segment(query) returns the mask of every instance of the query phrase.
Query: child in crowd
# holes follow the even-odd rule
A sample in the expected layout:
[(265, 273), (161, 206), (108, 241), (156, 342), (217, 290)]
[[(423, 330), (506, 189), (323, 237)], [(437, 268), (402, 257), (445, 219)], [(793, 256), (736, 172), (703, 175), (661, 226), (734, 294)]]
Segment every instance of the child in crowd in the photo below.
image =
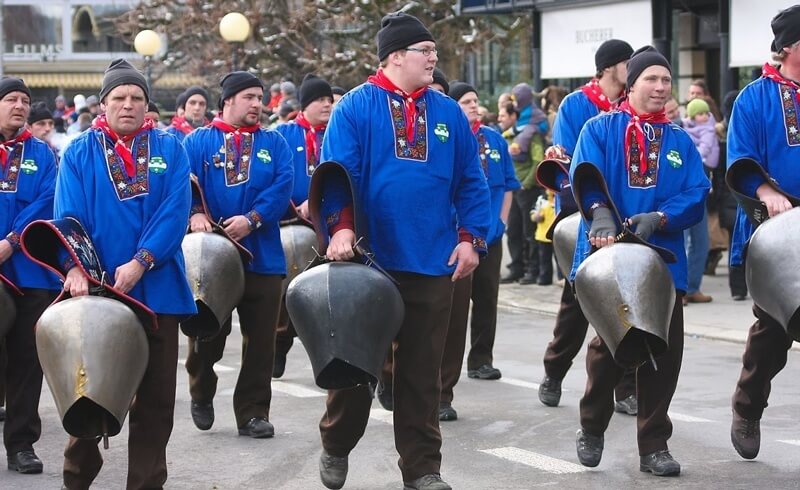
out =
[(539, 196), (535, 204), (534, 208), (530, 210), (530, 220), (537, 224), (534, 237), (538, 245), (539, 257), (539, 275), (537, 284), (542, 285), (548, 285), (552, 284), (553, 269), (552, 265), (553, 261), (553, 248), (552, 241), (545, 236), (547, 232), (554, 222), (555, 218), (554, 193), (550, 190), (546, 190), (546, 195)]

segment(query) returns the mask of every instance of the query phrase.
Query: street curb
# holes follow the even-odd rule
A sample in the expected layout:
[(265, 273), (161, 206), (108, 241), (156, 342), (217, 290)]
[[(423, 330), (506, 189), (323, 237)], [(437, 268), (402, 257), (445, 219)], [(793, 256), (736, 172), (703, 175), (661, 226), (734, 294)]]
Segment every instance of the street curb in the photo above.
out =
[[(685, 323), (684, 326), (684, 336), (720, 341), (739, 344), (745, 344), (747, 339), (747, 331), (732, 331), (729, 329)], [(516, 303), (512, 301), (498, 300), (498, 307), (513, 311), (530, 312), (555, 318), (557, 314), (557, 308), (541, 306), (539, 307)], [(790, 350), (800, 351), (800, 343), (795, 342)]]

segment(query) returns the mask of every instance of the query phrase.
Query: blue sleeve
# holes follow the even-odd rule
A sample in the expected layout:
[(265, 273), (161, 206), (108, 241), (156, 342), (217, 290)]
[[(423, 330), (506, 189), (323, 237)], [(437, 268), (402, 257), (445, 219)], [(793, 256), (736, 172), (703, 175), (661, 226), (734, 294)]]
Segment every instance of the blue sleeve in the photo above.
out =
[(505, 177), (505, 191), (511, 191), (521, 189), (521, 185), (519, 181), (516, 177), (513, 161), (509, 152), (508, 145), (504, 138), (500, 136), (495, 139), (498, 141), (499, 150), (501, 153), (501, 163)]
[[(362, 161), (361, 153), (362, 151), (359, 130), (355, 121), (355, 116), (353, 108), (356, 97), (352, 96), (341, 101), (334, 110), (324, 135), (321, 151), (321, 162), (334, 161), (342, 165), (348, 172), (353, 182), (360, 182), (360, 173)], [(352, 197), (347, 191), (347, 187), (344, 182), (328, 180), (323, 187), (323, 200), (321, 208), (323, 222), (329, 217), (335, 216), (346, 207), (352, 205)], [(337, 220), (332, 220), (329, 225), (336, 224)]]
[[(750, 158), (763, 166), (764, 158), (758, 151), (760, 147), (759, 141), (758, 128), (755, 122), (751, 119), (751, 115), (756, 112), (747, 107), (748, 94), (746, 90), (736, 99), (729, 124), (727, 136), (727, 167), (729, 168), (732, 163), (742, 158)], [(749, 196), (755, 198), (757, 188), (765, 182), (763, 178), (755, 174), (740, 176), (740, 181), (736, 183), (740, 191)]]
[(467, 231), (477, 238), (486, 240), (491, 220), (490, 211), (490, 195), (486, 178), (482, 169), (478, 152), (477, 139), (473, 135), (463, 111), (459, 111), (455, 124), (456, 130), (454, 176), (454, 203), (459, 222), (459, 227)]
[[(570, 168), (570, 180), (574, 196), (575, 189), (574, 174), (576, 169), (583, 164), (591, 164), (597, 167), (603, 175), (606, 160), (605, 151), (606, 135), (599, 134), (603, 128), (599, 123), (593, 124), (587, 123), (581, 131), (577, 141), (575, 153)], [(607, 204), (605, 195), (601, 192), (599, 183), (592, 181), (583, 181), (580, 183), (581, 197), (580, 207), (588, 211), (594, 203), (603, 203)], [(583, 216), (588, 220), (591, 216)]]
[(659, 211), (665, 212), (667, 219), (663, 230), (670, 232), (682, 231), (699, 222), (703, 216), (707, 194), (710, 188), (710, 183), (705, 174), (702, 159), (696, 148), (687, 135), (684, 145), (684, 149), (681, 154), (686, 161), (684, 165), (689, 173), (682, 185), (682, 189), (676, 189), (676, 192), (659, 206)]
[(172, 145), (171, 158), (171, 172), (167, 173), (163, 198), (155, 211), (146, 223), (137, 245), (137, 256), (145, 251), (151, 253), (151, 267), (156, 268), (171, 260), (180, 248), (188, 222), (191, 203), (191, 194), (189, 176), (189, 165), (185, 150), (173, 136), (160, 138), (160, 144)]
[(575, 151), (580, 132), (583, 125), (591, 116), (580, 111), (578, 94), (570, 94), (560, 106), (554, 124), (553, 133), (552, 137), (553, 143), (563, 147), (568, 155), (573, 155)]
[(11, 229), (13, 233), (20, 234), (29, 223), (38, 219), (51, 219), (53, 214), (53, 206), (55, 190), (56, 169), (55, 158), (51, 150), (47, 149), (44, 151), (37, 152), (44, 157), (40, 159), (37, 164), (43, 171), (39, 176), (38, 192), (36, 198), (18, 213), (13, 222)]
[(78, 169), (89, 159), (79, 150), (86, 146), (83, 139), (72, 143), (64, 153), (56, 177), (53, 214), (54, 219), (60, 219), (68, 217), (74, 218), (82, 224), (90, 236), (92, 232), (91, 223), (88, 219), (91, 214), (87, 208), (87, 201), (84, 195), (84, 191), (82, 175)]
[[(202, 153), (202, 149), (197, 137), (198, 131), (194, 131), (182, 140), (182, 144), (187, 156), (190, 169), (190, 172), (196, 176), (201, 189), (203, 189), (205, 183), (204, 158)], [(199, 211), (202, 207), (202, 203), (199, 196), (192, 192), (191, 199), (191, 215)]]
[(293, 161), (293, 156), (286, 141), (280, 133), (275, 132), (270, 135), (271, 142), (270, 149), (272, 163), (276, 166), (274, 179), (268, 187), (260, 190), (253, 204), (253, 210), (266, 222), (277, 222), (286, 211), (290, 199), (293, 183), (294, 172)]

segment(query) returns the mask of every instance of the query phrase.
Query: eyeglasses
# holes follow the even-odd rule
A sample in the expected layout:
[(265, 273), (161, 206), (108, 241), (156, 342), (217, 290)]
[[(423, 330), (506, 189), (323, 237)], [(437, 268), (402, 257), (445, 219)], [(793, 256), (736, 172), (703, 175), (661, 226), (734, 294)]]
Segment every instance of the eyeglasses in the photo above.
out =
[(432, 53), (433, 54), (438, 54), (438, 50), (434, 47), (434, 48), (427, 47), (423, 48), (415, 48), (409, 47), (404, 50), (409, 51), (417, 52), (421, 53), (424, 57), (430, 57)]

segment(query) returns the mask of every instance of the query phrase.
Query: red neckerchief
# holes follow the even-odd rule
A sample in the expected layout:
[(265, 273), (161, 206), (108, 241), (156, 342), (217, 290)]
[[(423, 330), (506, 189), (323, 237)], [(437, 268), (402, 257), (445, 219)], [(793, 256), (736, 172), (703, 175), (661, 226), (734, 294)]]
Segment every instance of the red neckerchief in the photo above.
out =
[(233, 137), (237, 153), (241, 150), (241, 141), (243, 133), (253, 133), (261, 129), (259, 124), (248, 126), (238, 127), (238, 128), (227, 123), (219, 117), (215, 117), (211, 123), (212, 126), (220, 130), (224, 133), (233, 133)]
[(476, 119), (471, 125), (471, 129), (474, 135), (477, 135), (481, 125), (480, 119)]
[(8, 157), (11, 153), (16, 145), (17, 144), (26, 140), (33, 136), (31, 132), (28, 128), (23, 128), (15, 137), (0, 144), (0, 160), (2, 164), (4, 170), (7, 164)]
[[(599, 83), (599, 79), (593, 77), (591, 80), (581, 87), (581, 90), (594, 105), (604, 112), (607, 112), (613, 109), (616, 104), (605, 96)], [(619, 95), (621, 98), (624, 94), (624, 90)]]
[(149, 130), (155, 128), (154, 120), (145, 118), (141, 127), (133, 133), (120, 137), (109, 127), (105, 113), (95, 118), (92, 124), (92, 128), (99, 129), (114, 142), (114, 150), (123, 161), (126, 173), (129, 178), (135, 175), (136, 170), (134, 161), (131, 150), (126, 144), (132, 140), (141, 133)]
[[(626, 157), (626, 166), (630, 172), (630, 163), (631, 131), (636, 139), (640, 154), (644, 154), (646, 150), (644, 133), (641, 122), (650, 123), (670, 123), (670, 121), (665, 115), (664, 111), (653, 113), (637, 114), (626, 99), (619, 105), (618, 109), (623, 112), (631, 116), (624, 133), (624, 149)], [(647, 170), (647, 158), (640, 158), (639, 172), (642, 176), (646, 174)]]
[(800, 84), (792, 80), (785, 78), (776, 67), (766, 62), (762, 69), (762, 77), (768, 78), (777, 83), (791, 88), (795, 90), (795, 95), (798, 103), (800, 103)]
[(314, 126), (306, 119), (303, 112), (300, 112), (295, 119), (295, 122), (300, 126), (305, 129), (305, 143), (307, 154), (307, 161), (317, 161), (319, 157), (319, 149), (317, 143), (317, 132), (323, 132), (326, 128), (326, 124), (322, 124)]
[(173, 116), (172, 120), (170, 125), (180, 131), (184, 134), (188, 135), (194, 129), (192, 125), (182, 116)]
[(429, 86), (424, 86), (409, 94), (396, 86), (393, 82), (386, 77), (382, 69), (379, 68), (375, 75), (370, 76), (367, 81), (387, 91), (401, 96), (404, 101), (404, 110), (406, 127), (407, 129), (406, 134), (409, 145), (413, 145), (415, 141), (415, 132), (417, 112), (416, 101), (424, 95)]

